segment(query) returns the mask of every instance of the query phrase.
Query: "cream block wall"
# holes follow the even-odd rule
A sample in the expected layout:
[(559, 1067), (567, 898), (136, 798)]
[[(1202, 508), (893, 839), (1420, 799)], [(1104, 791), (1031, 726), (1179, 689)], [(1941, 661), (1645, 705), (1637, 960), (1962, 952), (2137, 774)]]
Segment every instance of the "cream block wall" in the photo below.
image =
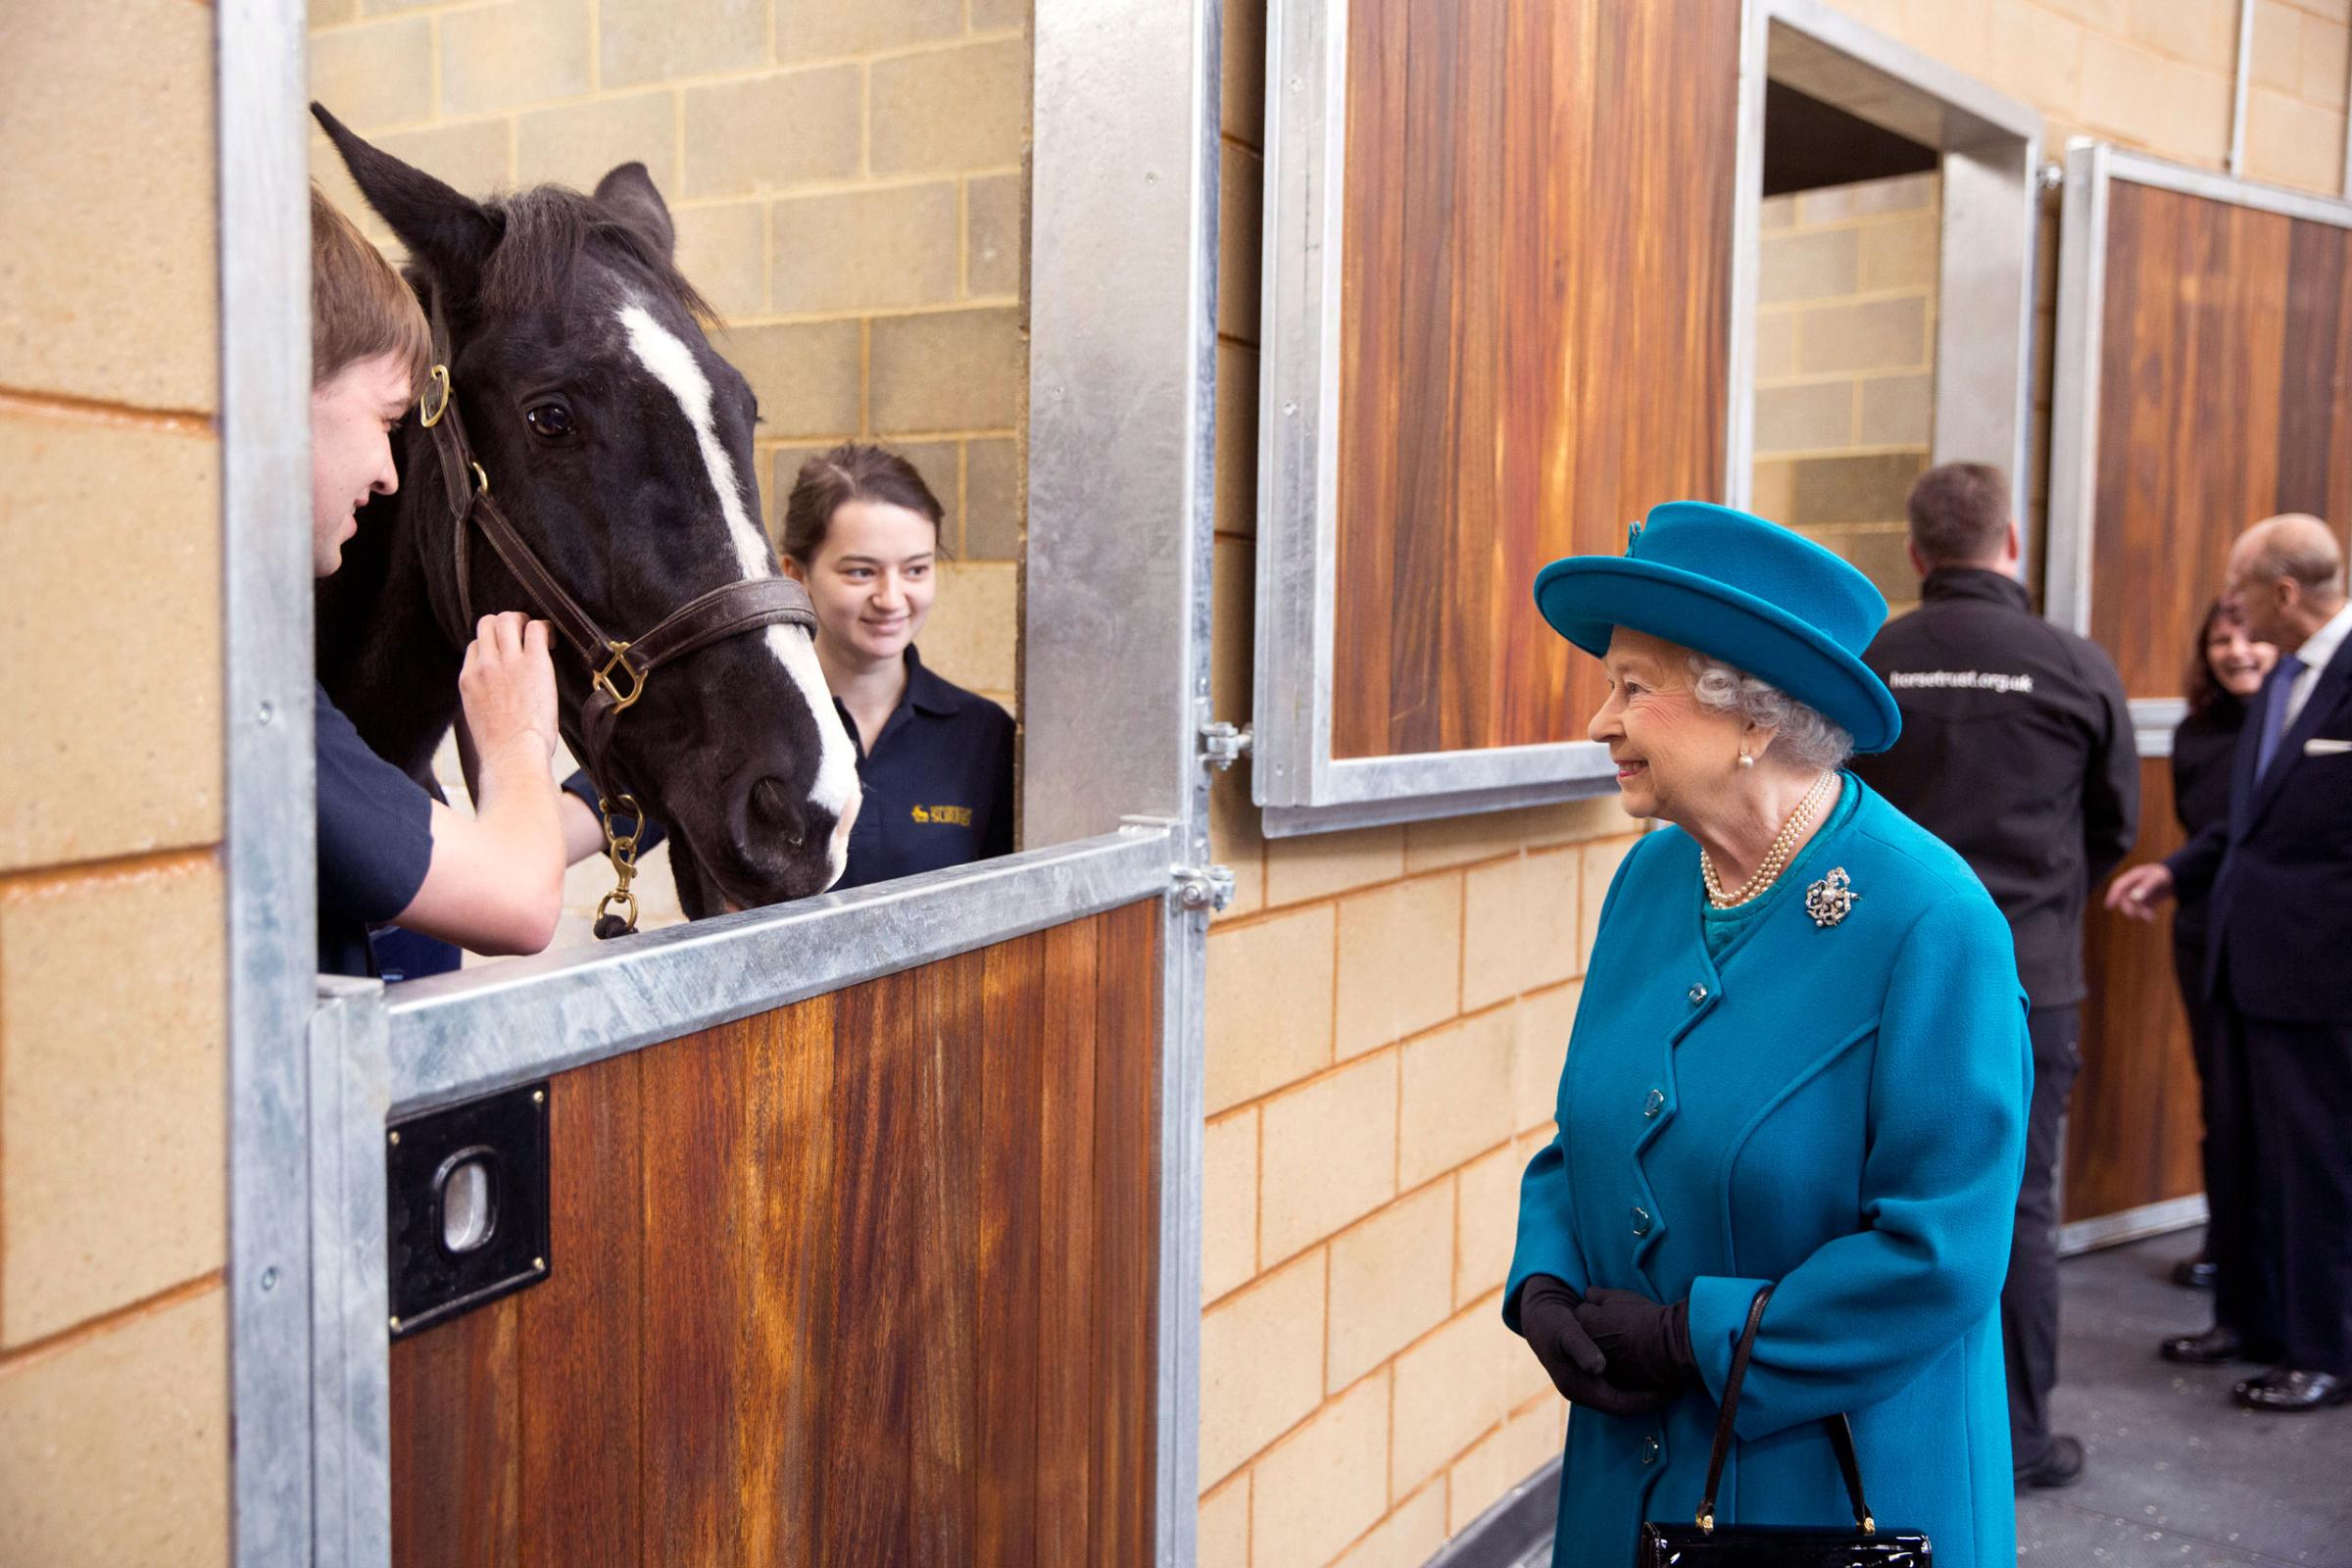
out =
[(1927, 466), (1931, 447), (1939, 216), (1939, 175), (1922, 173), (1765, 198), (1760, 209), (1753, 508), (1760, 514), (1808, 535), (1857, 564), (1896, 608), (1917, 601), (1917, 577), (1906, 557), (1905, 499), (1913, 479)]
[(11, 782), (0, 819), (0, 1562), (58, 1568), (129, 1563), (217, 1564), (227, 1560), (223, 891), (217, 847), (222, 821), (213, 11), (185, 0), (125, 0), (120, 5), (0, 7), (0, 539), (15, 576), (0, 609), (0, 659), (10, 674), (0, 767)]
[[(1498, 1314), (1522, 1167), (1544, 1140), (1602, 891), (1632, 838), (1613, 801), (1275, 843), (1258, 836), (1245, 762), (1212, 785), (1212, 842), (1237, 874), (1237, 899), (1210, 933), (1200, 1537), (1202, 1568), (1415, 1568), (1559, 1448), (1566, 1408)], [(1840, 518), (1821, 532), (1898, 589), (1900, 499), (1928, 447), (1933, 180), (1799, 199), (1772, 217), (1769, 241), (1787, 241), (1762, 311), (1772, 439), (1758, 479), (1784, 509)], [(2235, 0), (1854, 0), (1843, 9), (1903, 41), (2034, 104), (2052, 119), (2052, 155), (2079, 131), (2216, 169), (2227, 154)], [(1213, 695), (1217, 715), (1240, 721), (1250, 711), (1264, 0), (1225, 0)], [(2259, 0), (2247, 173), (2335, 194), (2340, 181), (2349, 0)], [(2046, 226), (2037, 453), (2046, 453), (2048, 307), (2054, 295), (2055, 211)], [(1868, 459), (1852, 472), (1814, 471), (1798, 498), (1796, 466), (1822, 456)], [(1815, 308), (1835, 332), (1806, 332)]]

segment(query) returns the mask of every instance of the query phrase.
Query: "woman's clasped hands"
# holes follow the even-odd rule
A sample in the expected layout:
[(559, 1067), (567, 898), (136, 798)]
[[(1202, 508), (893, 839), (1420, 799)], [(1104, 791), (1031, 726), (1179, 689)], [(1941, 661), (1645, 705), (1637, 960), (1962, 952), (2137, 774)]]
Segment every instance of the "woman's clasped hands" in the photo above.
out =
[(1522, 1285), (1519, 1321), (1525, 1338), (1560, 1393), (1576, 1405), (1619, 1416), (1640, 1416), (1660, 1409), (1702, 1381), (1690, 1344), (1687, 1301), (1663, 1305), (1633, 1292), (1597, 1287), (1581, 1296), (1563, 1281), (1549, 1275), (1533, 1275)]

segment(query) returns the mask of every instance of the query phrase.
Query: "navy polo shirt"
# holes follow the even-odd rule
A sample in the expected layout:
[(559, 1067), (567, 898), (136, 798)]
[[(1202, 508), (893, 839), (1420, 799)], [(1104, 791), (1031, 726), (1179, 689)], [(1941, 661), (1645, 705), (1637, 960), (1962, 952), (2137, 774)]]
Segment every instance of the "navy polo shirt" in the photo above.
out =
[(911, 645), (906, 653), (906, 688), (877, 736), (871, 754), (863, 750), (855, 721), (836, 698), (836, 705), (857, 754), (863, 799), (849, 841), (848, 862), (837, 891), (1008, 854), (1013, 846), (1013, 721), (1002, 708), (928, 671)]
[[(373, 752), (318, 685), (315, 701), (318, 793), (318, 966), (321, 973), (379, 975), (387, 984), (459, 969), (463, 951), (450, 942), (387, 923), (414, 901), (429, 869), (431, 851), (430, 810), (442, 795), (437, 784), (427, 790)], [(595, 811), (599, 793), (584, 770), (577, 770), (560, 786)], [(662, 824), (649, 818), (639, 828), (639, 856), (652, 852), (665, 837)]]
[(414, 902), (431, 862), (430, 797), (416, 782), (371, 750), (320, 686), (317, 686), (315, 702), (317, 786), (318, 958), (319, 972), (366, 976), (378, 972), (369, 946), (369, 927), (391, 919)]

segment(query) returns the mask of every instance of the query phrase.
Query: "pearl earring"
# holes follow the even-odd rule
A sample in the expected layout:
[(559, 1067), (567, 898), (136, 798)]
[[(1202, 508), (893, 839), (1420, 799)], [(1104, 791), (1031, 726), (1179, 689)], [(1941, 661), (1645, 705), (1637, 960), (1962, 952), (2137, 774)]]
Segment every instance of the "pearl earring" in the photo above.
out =
[(1740, 753), (1738, 759), (1738, 765), (1741, 768), (1751, 768), (1754, 764), (1754, 758), (1743, 748)]

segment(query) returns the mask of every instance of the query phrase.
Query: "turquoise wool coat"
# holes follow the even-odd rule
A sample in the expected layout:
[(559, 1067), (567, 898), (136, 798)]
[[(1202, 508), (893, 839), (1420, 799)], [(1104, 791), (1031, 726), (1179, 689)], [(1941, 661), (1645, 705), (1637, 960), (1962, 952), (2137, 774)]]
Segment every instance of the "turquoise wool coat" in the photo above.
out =
[[(1629, 1563), (1643, 1520), (1692, 1521), (1733, 1348), (1757, 1288), (1776, 1284), (1750, 1367), (1717, 1504), (1718, 1522), (1841, 1525), (1851, 1518), (1822, 1417), (1851, 1415), (1869, 1501), (1880, 1525), (1929, 1533), (1938, 1568), (2003, 1568), (2015, 1562), (2015, 1524), (1998, 1303), (2021, 1175), (2032, 1058), (2009, 927), (1960, 858), (1855, 780), (1860, 797), (1853, 811), (1819, 836), (1719, 970), (1703, 946), (1698, 847), (1680, 829), (1648, 834), (1627, 858), (1608, 892), (1557, 1098), (1558, 1136), (1527, 1167), (1506, 1304), (1534, 1273), (1690, 1302), (1690, 1336), (1706, 1384), (1651, 1417), (1622, 1418), (1577, 1408), (1568, 1429), (1554, 1559), (1565, 1568)], [(1841, 865), (1858, 897), (1840, 923), (1819, 927), (1804, 908), (1805, 884)]]

